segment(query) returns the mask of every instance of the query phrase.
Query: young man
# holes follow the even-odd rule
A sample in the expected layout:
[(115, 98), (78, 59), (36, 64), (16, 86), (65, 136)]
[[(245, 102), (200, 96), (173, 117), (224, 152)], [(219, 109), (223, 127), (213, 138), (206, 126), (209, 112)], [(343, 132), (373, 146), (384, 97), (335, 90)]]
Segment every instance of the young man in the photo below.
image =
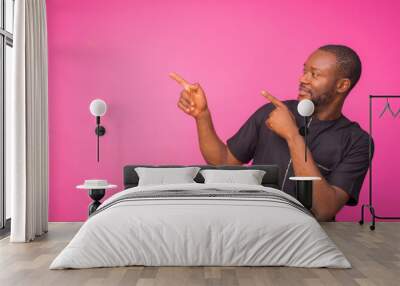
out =
[[(247, 120), (237, 133), (224, 144), (215, 132), (204, 92), (199, 83), (191, 84), (172, 72), (171, 77), (184, 87), (177, 106), (196, 120), (201, 152), (207, 163), (215, 165), (228, 164), (241, 165), (253, 160), (252, 164), (277, 164), (280, 170), (279, 181), (282, 190), (294, 196), (296, 184), (288, 178), (292, 176), (317, 176), (323, 179), (313, 183), (313, 212), (316, 218), (322, 221), (331, 220), (345, 204), (357, 205), (359, 193), (369, 166), (369, 135), (361, 129), (358, 123), (349, 121), (342, 113), (342, 108), (346, 98), (361, 76), (361, 63), (357, 54), (348, 47), (340, 45), (327, 45), (321, 47), (311, 54), (304, 65), (304, 71), (300, 78), (298, 100), (289, 100), (282, 102), (265, 91), (260, 92), (271, 102), (261, 107)], [(309, 142), (307, 150), (307, 163), (304, 159), (305, 141), (299, 133), (299, 126), (303, 126), (303, 118), (297, 113), (297, 103), (304, 98), (312, 100), (316, 108), (309, 125)]]

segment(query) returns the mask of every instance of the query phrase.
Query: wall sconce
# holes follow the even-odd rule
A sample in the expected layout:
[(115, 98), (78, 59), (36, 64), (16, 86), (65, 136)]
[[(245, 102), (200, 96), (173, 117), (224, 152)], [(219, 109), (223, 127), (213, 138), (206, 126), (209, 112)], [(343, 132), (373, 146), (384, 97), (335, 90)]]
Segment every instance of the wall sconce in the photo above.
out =
[(95, 133), (97, 136), (97, 160), (99, 163), (99, 137), (104, 135), (106, 131), (104, 127), (100, 125), (100, 117), (104, 115), (106, 113), (107, 107), (106, 103), (103, 100), (99, 99), (94, 99), (90, 104), (90, 111), (96, 118), (96, 126)]

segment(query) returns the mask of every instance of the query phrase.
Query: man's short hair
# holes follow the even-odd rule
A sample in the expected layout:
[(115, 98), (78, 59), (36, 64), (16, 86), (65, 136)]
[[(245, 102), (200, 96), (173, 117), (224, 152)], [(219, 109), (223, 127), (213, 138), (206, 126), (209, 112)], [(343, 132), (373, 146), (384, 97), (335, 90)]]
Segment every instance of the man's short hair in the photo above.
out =
[(335, 55), (337, 60), (338, 65), (340, 70), (341, 76), (350, 79), (351, 85), (349, 91), (355, 86), (359, 79), (361, 75), (362, 68), (361, 61), (357, 53), (352, 49), (346, 46), (342, 45), (333, 45), (328, 45), (320, 46), (319, 50), (327, 51)]

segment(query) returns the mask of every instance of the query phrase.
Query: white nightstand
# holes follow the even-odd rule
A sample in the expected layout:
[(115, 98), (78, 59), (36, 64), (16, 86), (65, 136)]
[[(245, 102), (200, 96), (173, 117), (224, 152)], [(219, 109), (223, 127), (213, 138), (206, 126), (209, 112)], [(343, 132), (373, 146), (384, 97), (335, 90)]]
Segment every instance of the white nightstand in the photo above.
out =
[(92, 180), (87, 180), (86, 179), (85, 184), (76, 186), (77, 189), (82, 189), (89, 190), (88, 192), (89, 196), (93, 199), (93, 201), (88, 207), (88, 211), (89, 217), (93, 212), (97, 211), (96, 210), (101, 204), (100, 200), (104, 197), (105, 193), (105, 191), (109, 189), (113, 189), (117, 187), (117, 185), (109, 184), (104, 179), (105, 184), (88, 184), (88, 181), (94, 181)]

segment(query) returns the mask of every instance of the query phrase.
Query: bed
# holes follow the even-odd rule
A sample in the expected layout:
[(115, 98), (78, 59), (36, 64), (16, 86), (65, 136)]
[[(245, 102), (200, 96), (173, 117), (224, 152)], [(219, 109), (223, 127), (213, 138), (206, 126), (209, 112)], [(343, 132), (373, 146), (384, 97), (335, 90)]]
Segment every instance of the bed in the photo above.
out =
[(325, 232), (309, 211), (297, 200), (278, 189), (278, 167), (273, 165), (233, 166), (196, 166), (202, 172), (206, 170), (260, 170), (264, 171), (259, 185), (248, 184), (204, 182), (204, 175), (198, 172), (193, 183), (139, 185), (138, 167), (158, 170), (170, 168), (179, 168), (184, 166), (156, 166), (130, 165), (124, 167), (124, 190), (106, 199), (98, 209), (83, 225), (71, 241), (52, 262), (50, 269), (109, 267), (136, 265), (153, 266), (273, 266), (351, 268), (350, 263)]

